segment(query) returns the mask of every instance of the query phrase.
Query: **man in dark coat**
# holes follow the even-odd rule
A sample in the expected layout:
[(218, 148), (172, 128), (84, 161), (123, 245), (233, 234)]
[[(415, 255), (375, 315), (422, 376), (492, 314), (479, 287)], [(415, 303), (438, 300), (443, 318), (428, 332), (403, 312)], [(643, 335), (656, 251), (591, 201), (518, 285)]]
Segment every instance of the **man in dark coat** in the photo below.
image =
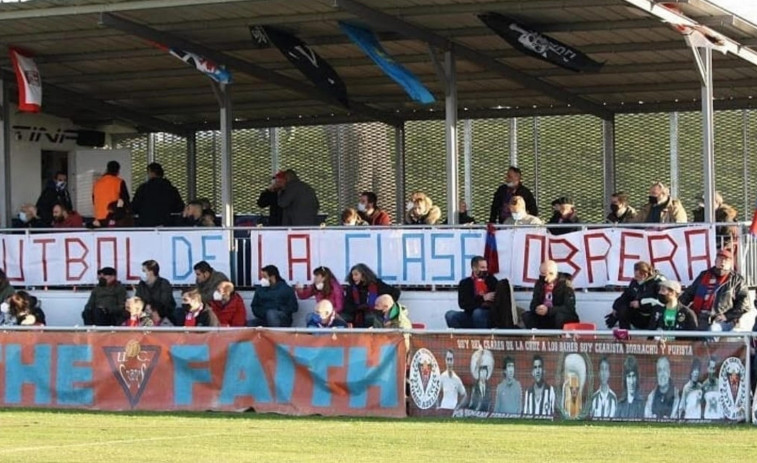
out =
[(500, 186), (495, 193), (491, 206), (489, 223), (504, 223), (506, 219), (510, 217), (509, 203), (513, 196), (520, 196), (525, 200), (527, 214), (538, 217), (538, 209), (536, 201), (531, 191), (521, 183), (521, 170), (514, 166), (510, 166), (507, 172), (506, 183)]
[(278, 205), (283, 209), (282, 226), (313, 226), (318, 225), (317, 215), (320, 205), (314, 190), (310, 185), (300, 180), (294, 170), (290, 169), (285, 172), (285, 182), (283, 190), (279, 192), (278, 201)]
[(461, 310), (451, 310), (445, 313), (445, 320), (449, 328), (480, 329), (492, 328), (490, 311), (494, 303), (497, 279), (488, 273), (488, 265), (486, 259), (480, 255), (471, 259), (471, 276), (461, 280), (458, 285), (458, 305)]
[(67, 175), (63, 172), (59, 171), (55, 175), (47, 184), (41, 193), (36, 203), (37, 214), (42, 223), (48, 226), (52, 223), (53, 219), (52, 209), (57, 204), (64, 205), (68, 211), (73, 210), (72, 204), (69, 192), (67, 189)]
[(279, 171), (273, 176), (271, 185), (262, 190), (257, 201), (258, 208), (268, 207), (269, 209), (268, 226), (282, 226), (282, 209), (278, 204), (278, 192), (282, 189), (285, 182), (285, 174), (283, 171)]
[(550, 329), (562, 329), (566, 323), (579, 322), (579, 318), (576, 311), (575, 302), (575, 295), (570, 276), (563, 273), (558, 273), (557, 265), (554, 261), (548, 260), (540, 264), (540, 277), (534, 288), (532, 300), (530, 306), (530, 310), (523, 315), (524, 322), (527, 328)]
[(138, 225), (145, 227), (165, 226), (174, 224), (171, 218), (172, 213), (181, 213), (184, 209), (184, 203), (176, 187), (172, 185), (170, 181), (164, 178), (164, 172), (162, 166), (158, 163), (151, 163), (147, 167), (148, 180), (138, 187), (132, 202), (132, 210), (138, 217)]

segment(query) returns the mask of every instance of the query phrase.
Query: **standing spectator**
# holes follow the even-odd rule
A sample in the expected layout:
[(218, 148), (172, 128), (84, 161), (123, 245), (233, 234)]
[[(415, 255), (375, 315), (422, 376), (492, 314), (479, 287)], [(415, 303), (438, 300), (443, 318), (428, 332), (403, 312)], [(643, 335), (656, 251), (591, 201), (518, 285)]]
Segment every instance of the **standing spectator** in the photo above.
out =
[(108, 205), (106, 218), (102, 220), (96, 219), (92, 222), (92, 226), (96, 228), (126, 228), (135, 226), (133, 216), (129, 208), (128, 204), (119, 198), (118, 200), (113, 202)]
[(411, 195), (410, 200), (407, 204), (407, 211), (405, 217), (405, 225), (434, 225), (439, 223), (441, 219), (441, 211), (438, 206), (434, 206), (432, 200), (425, 193), (417, 192)]
[[(728, 249), (734, 252), (740, 233), (739, 227), (736, 223), (737, 211), (730, 205), (724, 204), (722, 196), (719, 192), (715, 192), (715, 221), (720, 224), (725, 224), (716, 226), (717, 246), (720, 249)], [(698, 208), (693, 211), (694, 222), (700, 223), (704, 223), (704, 197), (700, 197)]]
[(658, 296), (660, 282), (665, 279), (647, 262), (639, 261), (634, 264), (634, 278), (624, 292), (614, 301), (612, 312), (605, 317), (608, 329), (612, 329), (618, 321), (620, 329), (648, 329), (653, 315), (656, 310), (656, 303)]
[(154, 322), (150, 310), (146, 309), (144, 301), (137, 297), (133, 297), (126, 300), (125, 306), (129, 316), (124, 323), (124, 326), (133, 327), (145, 327), (154, 326)]
[(69, 210), (65, 204), (54, 204), (52, 211), (52, 224), (54, 228), (83, 228), (84, 226), (83, 218), (78, 212)]
[(680, 297), (680, 304), (689, 306), (697, 315), (699, 327), (704, 330), (708, 329), (714, 331), (752, 331), (757, 313), (749, 300), (748, 288), (743, 277), (733, 269), (733, 256), (731, 250), (722, 249), (716, 253), (715, 266), (700, 273), (692, 283)]
[(136, 287), (135, 296), (141, 299), (148, 311), (158, 313), (161, 320), (168, 318), (175, 324), (180, 324), (183, 317), (183, 312), (177, 315), (176, 312), (177, 305), (173, 295), (173, 289), (171, 284), (167, 279), (160, 277), (160, 265), (154, 260), (147, 260), (142, 263), (142, 275), (140, 281)]
[(317, 303), (312, 314), (309, 315), (306, 324), (306, 328), (347, 328), (348, 324), (337, 314), (329, 299), (323, 299)]
[(534, 288), (532, 300), (530, 306), (530, 311), (526, 312), (523, 316), (526, 327), (530, 329), (536, 328), (541, 329), (562, 329), (566, 323), (579, 321), (575, 306), (575, 295), (572, 285), (572, 281), (569, 275), (564, 273), (558, 273), (557, 265), (554, 261), (548, 260), (540, 265), (540, 277)]
[(15, 293), (15, 289), (10, 283), (4, 270), (0, 268), (0, 302), (5, 302), (11, 295)]
[(257, 201), (257, 205), (262, 208), (269, 207), (268, 226), (282, 226), (282, 210), (278, 203), (278, 196), (283, 187), (285, 180), (285, 173), (282, 171), (278, 171), (272, 178), (271, 184), (261, 192)]
[(334, 310), (338, 313), (342, 313), (344, 302), (344, 292), (340, 282), (336, 278), (328, 267), (320, 266), (313, 271), (313, 283), (304, 287), (298, 283), (295, 288), (298, 299), (307, 299), (314, 296), (317, 303), (324, 299), (328, 299), (331, 303)]
[(101, 222), (105, 220), (108, 215), (110, 205), (115, 202), (121, 200), (121, 206), (129, 207), (129, 202), (130, 198), (125, 181), (119, 176), (120, 170), (120, 164), (116, 161), (109, 161), (107, 165), (105, 174), (97, 180), (93, 186), (92, 194), (94, 207), (94, 218)]
[(253, 316), (251, 326), (276, 327), (290, 327), (292, 323), (292, 316), (298, 309), (297, 301), (294, 290), (281, 278), (278, 268), (273, 265), (268, 265), (262, 268), (259, 283), (255, 288), (254, 296), (251, 305)]
[(452, 310), (445, 313), (445, 320), (448, 327), (456, 329), (486, 329), (491, 327), (491, 318), (490, 311), (494, 303), (497, 280), (493, 275), (488, 274), (488, 265), (486, 259), (481, 256), (474, 256), (471, 261), (471, 276), (462, 279), (458, 285), (458, 306), (464, 311)]
[(681, 287), (680, 283), (670, 280), (664, 280), (659, 283), (659, 302), (661, 303), (651, 320), (649, 329), (653, 330), (657, 329), (667, 331), (691, 331), (696, 330), (698, 326), (697, 317), (693, 311), (679, 302), (679, 296), (681, 293)]
[(119, 326), (124, 322), (126, 313), (125, 311), (126, 289), (116, 278), (116, 270), (111, 267), (106, 267), (98, 270), (98, 285), (93, 289), (82, 313), (82, 317), (86, 325), (107, 326)]
[(144, 227), (152, 227), (173, 225), (171, 214), (183, 212), (184, 203), (176, 187), (172, 185), (170, 181), (164, 178), (164, 170), (160, 164), (153, 162), (147, 166), (147, 172), (148, 180), (138, 187), (132, 202), (132, 210), (138, 217), (138, 225)]
[(623, 224), (632, 222), (637, 215), (637, 213), (635, 209), (629, 205), (629, 198), (627, 194), (623, 192), (616, 192), (611, 195), (610, 204), (610, 212), (606, 218), (606, 223), (617, 224)]
[(199, 290), (195, 288), (187, 290), (182, 294), (182, 307), (184, 311), (183, 327), (219, 327), (219, 321), (215, 314), (208, 305), (203, 302), (202, 296)]
[(522, 184), (522, 179), (521, 170), (514, 166), (509, 166), (506, 177), (506, 183), (500, 186), (495, 193), (491, 206), (489, 223), (504, 223), (510, 215), (509, 203), (513, 196), (520, 196), (524, 199), (527, 213), (533, 216), (538, 216), (538, 209), (536, 201), (531, 191)]
[(374, 192), (365, 191), (361, 193), (357, 207), (358, 213), (364, 222), (365, 222), (370, 226), (387, 226), (391, 225), (391, 218), (387, 212), (377, 207), (377, 196)]
[(542, 220), (538, 217), (528, 214), (526, 208), (525, 200), (520, 196), (511, 196), (509, 206), (510, 216), (502, 222), (506, 225), (527, 225), (532, 226), (539, 225), (543, 225)]
[(393, 287), (380, 280), (376, 275), (367, 265), (360, 263), (352, 267), (347, 278), (348, 288), (346, 293), (344, 309), (342, 313), (343, 318), (357, 328), (367, 328), (381, 324), (375, 319), (383, 315), (375, 313), (376, 300), (380, 295), (389, 294), (395, 302), (399, 299), (401, 292), (398, 288)]
[(221, 282), (225, 281), (229, 281), (228, 277), (223, 273), (213, 269), (207, 261), (201, 261), (193, 266), (196, 277), (196, 288), (201, 294), (203, 303), (208, 304), (213, 301), (213, 295)]
[(341, 220), (342, 226), (362, 226), (367, 225), (362, 219), (358, 213), (358, 211), (352, 208), (346, 208), (341, 215)]
[(36, 203), (36, 209), (42, 222), (48, 224), (53, 221), (53, 207), (57, 204), (63, 205), (69, 212), (73, 207), (69, 192), (67, 188), (67, 174), (61, 171), (57, 171), (51, 180), (49, 180), (40, 195)]
[(637, 223), (686, 223), (687, 219), (686, 211), (678, 200), (671, 198), (669, 190), (662, 182), (655, 182), (649, 190), (648, 203), (643, 206), (632, 222)]
[[(569, 198), (564, 196), (554, 200), (552, 204), (555, 209), (555, 211), (547, 224), (577, 224), (581, 222), (577, 215), (572, 200)], [(554, 235), (560, 235), (580, 231), (581, 227), (548, 227), (549, 232)]]
[(243, 299), (235, 290), (234, 284), (228, 281), (220, 282), (213, 296), (213, 301), (209, 304), (219, 320), (220, 326), (235, 327), (245, 327), (247, 322), (246, 309)]
[(282, 209), (282, 226), (314, 226), (318, 225), (318, 221), (317, 217), (320, 206), (316, 193), (310, 185), (300, 180), (295, 171), (289, 168), (285, 173), (285, 182), (281, 191), (279, 191), (278, 204)]

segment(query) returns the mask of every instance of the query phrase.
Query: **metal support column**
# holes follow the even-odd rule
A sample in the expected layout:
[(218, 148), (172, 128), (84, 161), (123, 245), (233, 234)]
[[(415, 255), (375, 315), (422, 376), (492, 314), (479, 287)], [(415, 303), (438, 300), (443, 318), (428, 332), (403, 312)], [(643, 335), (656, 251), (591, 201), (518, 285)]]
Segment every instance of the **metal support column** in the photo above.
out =
[(396, 217), (398, 223), (402, 223), (405, 211), (405, 129), (404, 123), (395, 127), (395, 159), (397, 184), (396, 199)]
[(679, 112), (674, 112), (670, 114), (670, 126), (669, 130), (670, 144), (670, 183), (669, 187), (671, 196), (673, 198), (678, 198), (679, 194), (679, 146), (678, 142), (679, 126)]
[(750, 220), (751, 218), (749, 212), (752, 202), (749, 192), (750, 187), (749, 162), (749, 110), (742, 110), (742, 125), (743, 131), (742, 135), (743, 139), (743, 169), (744, 203), (744, 216), (743, 220)]
[(690, 44), (700, 76), (701, 84), (702, 115), (703, 129), (703, 162), (704, 184), (704, 202), (705, 206), (704, 215), (705, 222), (713, 223), (715, 219), (714, 197), (715, 193), (714, 150), (714, 125), (713, 121), (714, 115), (713, 92), (712, 48), (706, 47), (696, 47)]
[(603, 206), (605, 211), (609, 210), (610, 203), (612, 194), (616, 192), (615, 161), (615, 117), (610, 120), (602, 120), (603, 152), (603, 177), (604, 201)]
[(148, 133), (147, 146), (147, 163), (150, 164), (156, 161), (155, 153), (155, 138), (156, 134), (153, 132)]
[(464, 198), (468, 210), (473, 210), (472, 197), (472, 119), (465, 119), (463, 127), (464, 127), (463, 141), (464, 155)]
[(234, 219), (233, 214), (232, 181), (233, 177), (232, 172), (232, 125), (233, 121), (232, 117), (230, 93), (230, 86), (223, 84), (214, 84), (213, 87), (219, 102), (220, 110), (220, 151), (221, 157), (220, 166), (221, 194), (221, 205), (222, 225), (225, 227), (232, 227)]
[(270, 148), (271, 154), (271, 158), (272, 172), (277, 172), (280, 170), (279, 147), (279, 128), (273, 127), (268, 129), (269, 131)]
[(459, 198), (458, 193), (458, 164), (457, 109), (456, 65), (455, 63), (454, 46), (449, 50), (445, 51), (444, 58), (445, 90), (445, 124), (447, 191), (447, 216), (448, 224), (453, 225), (458, 225), (458, 219)]
[(539, 150), (540, 120), (538, 116), (534, 116), (533, 121), (533, 127), (534, 125), (533, 134), (534, 156), (534, 168), (533, 191), (534, 197), (538, 205), (539, 203), (539, 195), (540, 191), (539, 184), (539, 158), (540, 154)]
[(186, 175), (187, 181), (187, 202), (196, 199), (197, 195), (196, 181), (197, 163), (197, 155), (196, 132), (192, 131), (186, 135), (186, 141), (187, 145), (186, 149), (187, 165)]
[(517, 118), (514, 117), (509, 119), (509, 151), (510, 165), (517, 167), (518, 163), (518, 155), (517, 132), (518, 134), (517, 125)]
[(6, 80), (0, 78), (0, 191), (4, 193), (1, 201), (0, 199), (0, 227), (10, 227), (11, 223), (12, 208), (11, 197), (11, 166), (10, 155), (11, 151), (10, 146), (10, 94), (9, 87)]

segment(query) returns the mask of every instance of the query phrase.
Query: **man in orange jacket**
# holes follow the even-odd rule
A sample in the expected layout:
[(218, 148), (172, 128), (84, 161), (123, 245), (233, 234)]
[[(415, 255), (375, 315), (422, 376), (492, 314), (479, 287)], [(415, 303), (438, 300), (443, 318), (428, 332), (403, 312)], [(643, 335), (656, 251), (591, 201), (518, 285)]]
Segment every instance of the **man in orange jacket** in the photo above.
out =
[(108, 162), (105, 174), (94, 183), (93, 191), (94, 218), (99, 221), (104, 221), (108, 214), (108, 205), (121, 199), (123, 200), (125, 207), (129, 208), (130, 203), (128, 190), (125, 181), (119, 176), (120, 168), (120, 164), (113, 160)]

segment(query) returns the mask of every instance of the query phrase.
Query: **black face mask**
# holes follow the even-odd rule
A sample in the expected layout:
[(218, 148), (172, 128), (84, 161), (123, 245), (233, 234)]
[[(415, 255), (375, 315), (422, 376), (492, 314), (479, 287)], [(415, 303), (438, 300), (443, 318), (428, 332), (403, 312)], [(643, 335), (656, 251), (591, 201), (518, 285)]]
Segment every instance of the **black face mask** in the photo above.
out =
[(616, 214), (619, 212), (620, 206), (616, 204), (611, 204), (610, 207), (611, 212), (615, 214)]
[(185, 312), (189, 312), (191, 309), (191, 305), (183, 302), (182, 307)]
[(99, 278), (98, 281), (98, 286), (105, 287), (103, 286), (107, 286), (107, 280), (104, 278)]
[(669, 296), (663, 295), (659, 294), (661, 295), (658, 295), (658, 301), (662, 302), (661, 303), (666, 305), (673, 300), (673, 298)]
[(477, 277), (482, 279), (487, 277), (488, 276), (488, 272), (487, 271), (483, 271), (481, 272), (477, 272)]
[(654, 196), (649, 196), (648, 199), (650, 204), (655, 205), (659, 204), (658, 203), (658, 197)]

